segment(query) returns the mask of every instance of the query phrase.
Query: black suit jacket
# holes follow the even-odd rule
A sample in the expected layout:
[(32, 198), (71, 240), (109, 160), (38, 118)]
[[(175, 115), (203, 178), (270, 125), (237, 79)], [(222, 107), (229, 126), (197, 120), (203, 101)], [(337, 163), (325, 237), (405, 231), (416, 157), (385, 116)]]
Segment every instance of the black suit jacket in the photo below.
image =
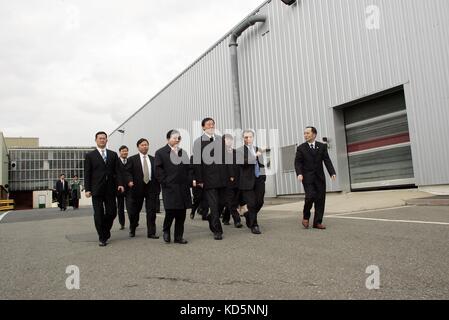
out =
[[(139, 196), (143, 196), (145, 189), (145, 184), (143, 180), (143, 169), (140, 154), (136, 154), (128, 158), (125, 174), (126, 178), (126, 185), (132, 181), (135, 185), (129, 189), (132, 195)], [(147, 155), (150, 161), (151, 165), (151, 174), (150, 181), (148, 185), (150, 193), (160, 193), (160, 185), (156, 178), (155, 171), (155, 159), (151, 155)]]
[(323, 166), (323, 161), (331, 177), (336, 174), (335, 170), (333, 166), (327, 150), (327, 145), (326, 145), (317, 141), (315, 143), (315, 149), (311, 149), (308, 143), (304, 143), (297, 147), (296, 155), (295, 160), (295, 170), (297, 176), (301, 175), (304, 177), (303, 184), (308, 184), (313, 183), (317, 178), (325, 183), (325, 176)]
[(191, 172), (192, 168), (188, 154), (183, 150), (179, 148), (177, 158), (175, 155), (176, 162), (172, 160), (171, 154), (173, 153), (172, 149), (167, 145), (166, 146), (158, 150), (155, 155), (156, 177), (162, 187), (162, 192), (164, 207), (166, 209), (184, 209), (191, 208), (192, 202), (190, 188), (192, 185), (192, 176)]
[[(237, 163), (237, 151), (234, 149), (230, 150), (226, 150), (225, 155), (225, 163), (228, 168), (227, 169), (227, 187), (230, 188), (239, 188), (240, 174), (240, 168), (238, 164)], [(230, 178), (234, 178), (233, 182)]]
[(227, 170), (232, 170), (232, 167), (226, 166), (225, 163), (225, 147), (224, 142), (221, 136), (215, 135), (214, 141), (210, 141), (210, 138), (204, 134), (194, 142), (193, 156), (194, 178), (198, 183), (204, 183), (204, 189), (213, 189), (226, 187), (229, 176), (235, 175)]
[(56, 190), (57, 194), (68, 194), (69, 190), (68, 182), (66, 180), (64, 183), (64, 188), (60, 179), (56, 183)]
[(84, 177), (85, 181), (85, 192), (91, 192), (93, 197), (106, 196), (110, 196), (115, 197), (117, 188), (119, 186), (124, 186), (123, 179), (123, 167), (116, 153), (107, 149), (107, 162), (105, 163), (99, 151), (96, 149), (86, 154), (85, 159)]
[(129, 166), (129, 160), (127, 157), (127, 163), (125, 164), (124, 165), (122, 161), (123, 159), (119, 157), (119, 159), (121, 170), (123, 173), (123, 181), (125, 192), (118, 192), (117, 190), (117, 195), (123, 197), (128, 193), (129, 189), (128, 185), (126, 179), (127, 181), (126, 171)]
[[(263, 156), (259, 157), (255, 157), (249, 150), (247, 146), (241, 146), (237, 151), (237, 163), (239, 164), (240, 170), (239, 186), (240, 190), (252, 190), (256, 182), (255, 170), (256, 160), (259, 164), (260, 170), (260, 177), (264, 182), (266, 179), (266, 177), (264, 169), (265, 168)], [(261, 150), (257, 147), (256, 148), (256, 152)]]

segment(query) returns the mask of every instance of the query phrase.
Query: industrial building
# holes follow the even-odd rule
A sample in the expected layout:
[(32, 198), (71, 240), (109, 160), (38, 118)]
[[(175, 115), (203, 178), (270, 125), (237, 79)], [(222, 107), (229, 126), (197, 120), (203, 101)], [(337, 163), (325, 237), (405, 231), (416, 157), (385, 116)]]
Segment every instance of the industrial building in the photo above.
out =
[(165, 144), (165, 133), (172, 128), (183, 129), (190, 138), (183, 139), (184, 147), (189, 149), (194, 139), (200, 135), (200, 120), (208, 115), (216, 119), (218, 130), (241, 128), (279, 130), (274, 139), (265, 138), (270, 150), (271, 165), (276, 168), (276, 174), (270, 178), (267, 187), (267, 195), (283, 195), (303, 193), (302, 186), (298, 183), (293, 168), (296, 145), (303, 142), (303, 128), (311, 124), (319, 130), (319, 140), (327, 141), (330, 155), (338, 172), (338, 181), (328, 184), (329, 191), (366, 190), (376, 188), (418, 187), (428, 191), (449, 192), (448, 142), (449, 132), (449, 2), (445, 0), (299, 0), (289, 5), (280, 0), (270, 0), (265, 2), (222, 38), (113, 132), (110, 137), (110, 148), (117, 150), (124, 143), (135, 152), (135, 143), (139, 137), (148, 137), (153, 152)]
[[(36, 208), (43, 204), (47, 207), (53, 206), (54, 198), (53, 192), (55, 185), (61, 174), (66, 174), (66, 180), (70, 183), (74, 175), (78, 175), (81, 185), (84, 185), (84, 156), (94, 148), (90, 147), (39, 147), (38, 140), (31, 140), (21, 141), (17, 138), (12, 139), (8, 139), (12, 147), (8, 149), (9, 159), (9, 198), (15, 200), (17, 209)], [(81, 204), (88, 203), (82, 199)], [(13, 147), (19, 145), (23, 147)]]
[(5, 137), (5, 142), (8, 149), (17, 148), (38, 148), (39, 146), (39, 138), (37, 137)]

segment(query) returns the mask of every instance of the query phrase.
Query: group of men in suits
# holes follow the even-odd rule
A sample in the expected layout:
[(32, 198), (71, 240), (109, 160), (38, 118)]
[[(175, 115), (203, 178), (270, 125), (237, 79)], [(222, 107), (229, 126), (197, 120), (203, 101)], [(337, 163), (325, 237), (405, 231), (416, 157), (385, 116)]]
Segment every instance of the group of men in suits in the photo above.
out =
[[(130, 222), (130, 237), (134, 237), (139, 221), (140, 212), (145, 201), (148, 238), (158, 239), (156, 232), (156, 212), (161, 190), (165, 212), (165, 217), (163, 225), (163, 238), (166, 243), (171, 242), (171, 225), (175, 222), (174, 243), (187, 244), (183, 236), (187, 209), (192, 208), (191, 188), (200, 188), (210, 211), (206, 217), (215, 240), (223, 240), (223, 230), (219, 216), (224, 212), (222, 221), (229, 222), (232, 215), (234, 226), (241, 229), (242, 225), (237, 207), (243, 202), (247, 205), (248, 211), (244, 213), (246, 225), (254, 235), (262, 234), (258, 222), (258, 215), (264, 203), (266, 177), (265, 173), (264, 154), (265, 150), (254, 145), (255, 132), (251, 130), (243, 130), (244, 145), (237, 149), (233, 149), (233, 136), (228, 134), (221, 136), (215, 134), (215, 121), (211, 118), (205, 118), (202, 122), (203, 135), (194, 142), (193, 154), (190, 158), (186, 151), (179, 147), (181, 136), (179, 131), (171, 130), (166, 134), (167, 144), (155, 152), (155, 157), (149, 156), (149, 140), (142, 138), (137, 143), (138, 153), (128, 158), (128, 147), (122, 146), (119, 151), (120, 157), (113, 151), (106, 149), (107, 137), (106, 132), (97, 132), (96, 137), (97, 149), (87, 154), (85, 160), (85, 188), (87, 197), (92, 197), (95, 225), (99, 236), (100, 246), (106, 246), (117, 210), (118, 203), (120, 225), (124, 228), (124, 204), (126, 204)], [(327, 151), (327, 146), (316, 141), (316, 128), (308, 127), (304, 134), (306, 142), (298, 147), (295, 160), (295, 166), (298, 178), (303, 183), (306, 194), (302, 225), (309, 228), (310, 210), (315, 203), (315, 219), (312, 227), (319, 229), (326, 229), (322, 223), (324, 208), (326, 187), (323, 168), (323, 161), (334, 181), (336, 176)], [(119, 195), (116, 203), (117, 191)]]
[(76, 211), (79, 207), (79, 200), (81, 196), (81, 186), (77, 175), (74, 175), (71, 186), (65, 178), (65, 174), (61, 174), (59, 180), (56, 181), (55, 189), (58, 205), (61, 211), (67, 211), (67, 202), (69, 195), (74, 209)]

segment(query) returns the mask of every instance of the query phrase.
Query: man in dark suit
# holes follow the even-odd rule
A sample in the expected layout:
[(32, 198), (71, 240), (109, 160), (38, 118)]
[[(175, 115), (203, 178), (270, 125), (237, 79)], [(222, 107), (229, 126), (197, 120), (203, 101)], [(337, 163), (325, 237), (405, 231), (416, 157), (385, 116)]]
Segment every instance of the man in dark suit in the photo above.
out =
[(185, 151), (178, 146), (181, 140), (180, 132), (171, 129), (167, 134), (167, 145), (157, 151), (155, 155), (156, 169), (156, 176), (162, 187), (163, 202), (165, 210), (165, 217), (163, 227), (163, 237), (165, 242), (169, 243), (171, 240), (171, 225), (175, 220), (174, 243), (187, 244), (187, 241), (183, 237), (184, 229), (184, 225), (186, 217), (186, 210), (192, 206), (192, 201), (190, 191), (192, 184), (191, 166), (189, 157)]
[[(125, 192), (122, 193), (120, 192), (117, 193), (117, 200), (118, 218), (120, 225), (120, 230), (124, 230), (125, 226), (125, 202), (127, 211), (129, 210), (129, 197), (127, 197), (127, 195), (128, 191), (129, 191), (127, 186), (125, 186)], [(128, 156), (129, 150), (127, 146), (121, 146), (119, 149), (119, 159), (121, 163), (123, 172), (124, 170), (125, 172), (128, 166)]]
[(261, 234), (258, 223), (257, 217), (259, 212), (263, 206), (264, 202), (266, 176), (264, 171), (265, 165), (264, 167), (263, 153), (266, 151), (261, 148), (254, 146), (254, 131), (250, 130), (244, 130), (243, 132), (244, 146), (238, 149), (237, 157), (237, 161), (240, 165), (240, 189), (243, 200), (247, 205), (248, 211), (244, 213), (247, 227), (250, 228), (253, 234)]
[(308, 230), (312, 206), (315, 205), (315, 213), (314, 217), (313, 228), (323, 230), (327, 228), (322, 224), (323, 220), (325, 204), (326, 188), (325, 174), (323, 168), (323, 162), (326, 167), (329, 174), (334, 182), (336, 179), (336, 174), (327, 150), (327, 145), (316, 141), (317, 131), (315, 127), (307, 127), (304, 132), (304, 137), (306, 142), (297, 147), (295, 162), (295, 168), (298, 179), (303, 184), (305, 192), (305, 203), (303, 213), (303, 219), (302, 224)]
[(160, 237), (156, 235), (156, 222), (157, 201), (159, 201), (158, 195), (160, 191), (160, 185), (155, 176), (155, 162), (154, 157), (148, 155), (149, 147), (149, 140), (142, 138), (137, 143), (138, 153), (128, 159), (126, 174), (126, 179), (129, 190), (129, 196), (130, 212), (129, 216), (130, 220), (130, 237), (135, 237), (135, 231), (139, 224), (139, 219), (144, 200), (145, 200), (147, 229), (147, 237), (151, 239), (157, 239)]
[(92, 197), (92, 201), (94, 212), (95, 227), (99, 236), (100, 246), (104, 247), (111, 236), (110, 231), (117, 213), (116, 204), (116, 195), (117, 191), (124, 192), (123, 181), (123, 173), (121, 165), (116, 152), (106, 149), (107, 141), (107, 134), (104, 132), (97, 132), (96, 138), (97, 149), (86, 154), (85, 159), (85, 173), (84, 177), (85, 181), (85, 193), (87, 198)]
[(66, 209), (67, 203), (66, 205), (67, 198), (69, 191), (69, 186), (67, 181), (65, 181), (65, 175), (61, 173), (60, 178), (61, 179), (56, 182), (56, 191), (58, 203), (58, 205), (61, 211), (66, 211)]
[[(207, 217), (209, 209), (204, 195), (203, 190), (200, 186), (196, 185), (196, 187), (192, 187), (192, 195), (193, 197), (192, 202), (192, 207), (190, 215), (190, 219), (194, 219), (196, 213), (198, 210), (198, 214), (202, 217), (202, 220), (207, 220)], [(193, 154), (190, 159), (191, 164), (193, 164)]]
[(202, 217), (202, 220), (207, 220), (207, 217), (209, 209), (207, 205), (207, 203), (203, 194), (203, 189), (197, 185), (196, 187), (192, 187), (192, 192), (193, 200), (192, 209), (190, 214), (190, 218), (194, 220), (196, 212)]
[(227, 172), (228, 168), (224, 163), (224, 144), (221, 136), (215, 135), (215, 121), (211, 118), (205, 118), (202, 122), (203, 135), (194, 142), (193, 156), (194, 176), (193, 186), (196, 187), (198, 185), (203, 188), (204, 195), (210, 210), (208, 217), (210, 230), (213, 232), (215, 240), (222, 240), (223, 231), (220, 219), (220, 209), (223, 208), (226, 190), (227, 178), (234, 175)]
[(233, 148), (233, 144), (234, 140), (233, 136), (229, 134), (224, 134), (223, 138), (225, 146), (225, 164), (229, 167), (233, 167), (228, 169), (228, 175), (231, 173), (234, 175), (227, 177), (227, 182), (225, 198), (225, 209), (223, 213), (222, 221), (224, 225), (230, 225), (230, 219), (232, 215), (235, 228), (240, 228), (242, 227), (240, 215), (238, 211), (239, 201), (240, 197), (239, 182), (239, 168), (237, 162), (236, 150)]

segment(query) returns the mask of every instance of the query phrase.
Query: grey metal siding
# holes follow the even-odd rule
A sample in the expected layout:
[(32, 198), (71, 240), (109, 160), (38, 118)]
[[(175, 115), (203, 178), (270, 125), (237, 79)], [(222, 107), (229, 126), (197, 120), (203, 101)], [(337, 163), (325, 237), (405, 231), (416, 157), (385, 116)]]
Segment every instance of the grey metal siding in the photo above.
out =
[[(446, 18), (449, 14), (449, 2), (444, 0), (303, 0), (293, 7), (285, 6), (281, 1), (273, 0), (264, 4), (258, 11), (269, 16), (266, 25), (256, 24), (240, 37), (238, 46), (243, 126), (258, 129), (279, 129), (279, 148), (302, 142), (302, 130), (307, 125), (316, 125), (320, 137), (327, 136), (332, 140), (339, 128), (334, 127), (333, 107), (400, 85), (404, 85), (411, 138), (414, 171), (417, 185), (449, 184), (449, 167), (445, 162), (449, 155), (447, 146), (449, 110), (449, 57), (449, 23)], [(156, 148), (163, 144), (165, 132), (172, 127), (186, 128), (196, 136), (200, 134), (199, 127), (192, 128), (192, 120), (200, 120), (207, 115), (215, 117), (220, 129), (232, 128), (232, 99), (228, 41), (225, 37), (133, 117), (122, 125), (126, 130), (124, 135), (114, 131), (110, 143), (116, 148), (122, 142), (132, 145), (141, 136), (149, 137)], [(282, 173), (280, 169), (276, 181), (278, 194), (289, 194), (302, 192), (301, 186), (297, 183), (294, 173)], [(380, 30), (368, 30), (365, 25), (366, 7), (376, 4), (380, 9)], [(341, 190), (342, 186), (336, 183), (328, 183), (331, 191)], [(336, 148), (330, 148), (331, 159), (337, 161)]]

